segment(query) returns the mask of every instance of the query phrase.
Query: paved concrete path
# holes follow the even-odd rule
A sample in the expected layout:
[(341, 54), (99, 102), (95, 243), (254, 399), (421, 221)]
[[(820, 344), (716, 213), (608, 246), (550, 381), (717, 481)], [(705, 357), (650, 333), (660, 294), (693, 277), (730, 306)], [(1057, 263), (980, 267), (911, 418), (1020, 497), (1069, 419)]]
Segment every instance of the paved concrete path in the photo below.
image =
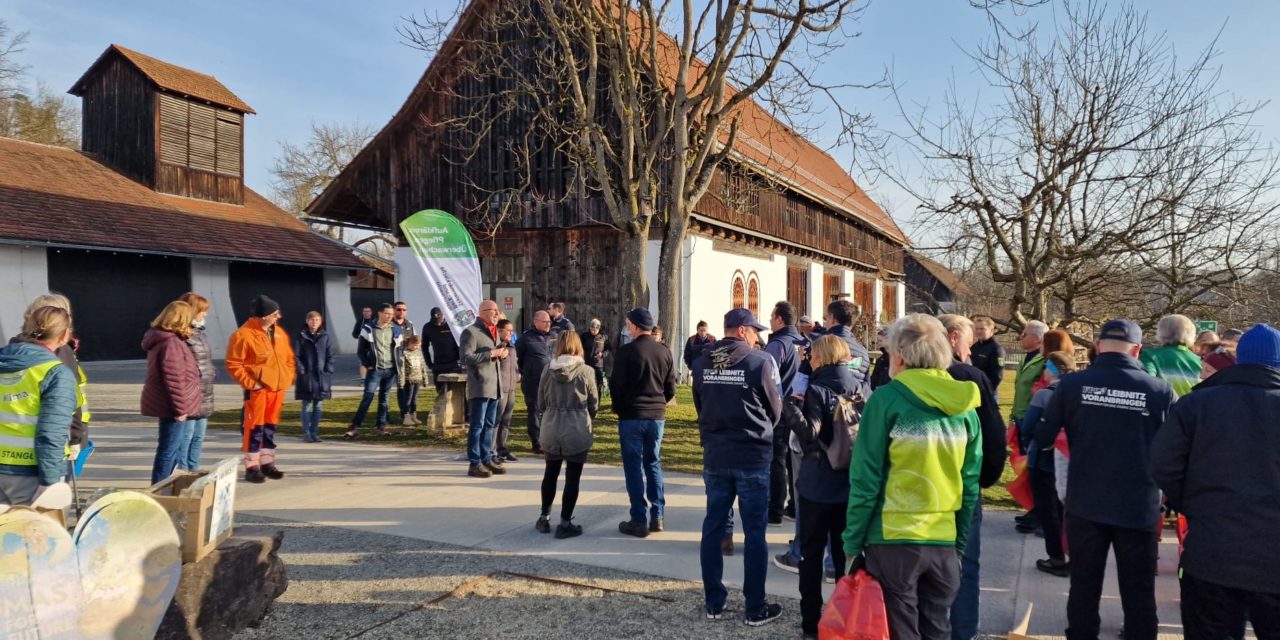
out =
[[(262, 485), (240, 484), (236, 508), (241, 513), (463, 546), (507, 554), (526, 555), (686, 580), (700, 580), (698, 545), (705, 503), (701, 478), (690, 474), (667, 474), (667, 531), (641, 540), (618, 534), (617, 525), (627, 514), (627, 498), (620, 468), (587, 464), (575, 519), (586, 531), (580, 539), (560, 540), (534, 532), (543, 464), (533, 457), (508, 465), (509, 474), (484, 480), (465, 477), (466, 465), (453, 459), (455, 452), (329, 441), (310, 445), (290, 436), (279, 441), (280, 465), (289, 477)], [(1028, 607), (1033, 607), (1029, 633), (1038, 636), (1061, 636), (1068, 581), (1035, 571), (1034, 560), (1043, 556), (1043, 541), (1013, 532), (1011, 512), (988, 511), (983, 529), (983, 577), (982, 632), (1005, 636)], [(137, 488), (145, 487), (155, 446), (152, 421), (128, 419), (129, 406), (136, 406), (138, 389), (135, 365), (90, 366), (90, 399), (106, 422), (93, 429), (98, 451), (81, 481), (81, 491), (98, 486)], [(1180, 634), (1175, 571), (1176, 544), (1167, 538), (1162, 547), (1157, 591), (1163, 633)], [(1112, 567), (1102, 605), (1103, 638), (1118, 638), (1122, 616)], [(226, 431), (210, 431), (204, 451), (206, 465), (239, 453), (237, 435)], [(766, 590), (774, 596), (797, 598), (796, 576), (771, 567)], [(771, 554), (781, 552), (792, 531), (792, 524), (767, 530)], [(739, 555), (726, 561), (726, 582), (741, 584), (741, 534), (738, 530)], [(218, 394), (234, 403), (234, 387)]]

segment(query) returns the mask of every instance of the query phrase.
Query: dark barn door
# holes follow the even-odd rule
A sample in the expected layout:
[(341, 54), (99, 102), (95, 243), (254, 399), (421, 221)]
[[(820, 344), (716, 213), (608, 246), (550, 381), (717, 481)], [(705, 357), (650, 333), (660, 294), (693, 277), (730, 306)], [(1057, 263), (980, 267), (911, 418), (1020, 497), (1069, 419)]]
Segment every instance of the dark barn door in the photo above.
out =
[[(312, 310), (324, 313), (323, 271), (319, 268), (289, 266), (259, 263), (232, 262), (229, 269), (230, 293), (237, 323), (242, 324), (248, 318), (250, 303), (258, 294), (265, 294), (280, 304), (283, 316), (281, 322), (291, 337), (305, 325), (305, 315)], [(349, 318), (336, 319), (335, 330), (342, 330), (349, 322)]]
[(141, 338), (151, 322), (164, 306), (190, 289), (190, 263), (186, 258), (50, 248), (48, 252), (48, 279), (50, 289), (67, 295), (72, 303), (76, 336), (80, 339), (79, 359), (88, 360), (140, 359), (146, 356), (140, 347)]

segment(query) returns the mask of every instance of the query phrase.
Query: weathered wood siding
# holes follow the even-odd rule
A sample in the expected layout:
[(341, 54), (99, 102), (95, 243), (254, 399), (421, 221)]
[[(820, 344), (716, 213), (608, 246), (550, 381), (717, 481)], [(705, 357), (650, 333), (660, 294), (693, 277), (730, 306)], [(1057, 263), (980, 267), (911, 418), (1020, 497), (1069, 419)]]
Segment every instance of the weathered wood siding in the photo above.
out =
[(155, 188), (159, 191), (183, 196), (236, 204), (243, 204), (243, 115), (234, 112), (163, 93), (157, 92), (155, 96), (159, 117), (156, 127), (159, 132)]
[(99, 157), (105, 163), (123, 174), (148, 186), (155, 186), (155, 140), (153, 86), (136, 68), (116, 56), (107, 62), (84, 88), (82, 108), (82, 149)]

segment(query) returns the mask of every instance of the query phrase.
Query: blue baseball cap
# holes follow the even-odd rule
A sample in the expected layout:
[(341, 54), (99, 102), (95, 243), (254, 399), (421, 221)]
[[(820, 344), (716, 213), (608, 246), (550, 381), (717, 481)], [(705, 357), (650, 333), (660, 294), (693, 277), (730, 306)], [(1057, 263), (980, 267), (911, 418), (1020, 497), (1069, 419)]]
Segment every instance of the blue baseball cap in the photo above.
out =
[(1143, 340), (1143, 333), (1140, 327), (1133, 321), (1121, 319), (1107, 321), (1102, 327), (1098, 335), (1098, 340), (1118, 340), (1134, 344), (1142, 344)]
[(758, 323), (752, 312), (744, 308), (734, 308), (724, 315), (724, 328), (729, 329), (733, 329), (744, 326), (750, 327), (760, 331), (768, 331), (769, 328)]

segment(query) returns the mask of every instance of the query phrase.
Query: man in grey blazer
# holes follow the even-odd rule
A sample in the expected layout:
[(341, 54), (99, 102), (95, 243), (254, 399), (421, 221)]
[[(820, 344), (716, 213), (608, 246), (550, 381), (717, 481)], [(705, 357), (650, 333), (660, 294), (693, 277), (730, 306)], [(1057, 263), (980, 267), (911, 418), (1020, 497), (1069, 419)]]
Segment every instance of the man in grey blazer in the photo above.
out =
[(468, 476), (483, 478), (506, 473), (499, 460), (495, 459), (493, 443), (499, 400), (500, 361), (508, 356), (509, 347), (498, 347), (496, 341), (499, 310), (495, 300), (485, 300), (480, 305), (476, 322), (462, 331), (460, 343), (460, 360), (466, 371), (470, 421), (467, 442), (467, 453), (469, 464)]

